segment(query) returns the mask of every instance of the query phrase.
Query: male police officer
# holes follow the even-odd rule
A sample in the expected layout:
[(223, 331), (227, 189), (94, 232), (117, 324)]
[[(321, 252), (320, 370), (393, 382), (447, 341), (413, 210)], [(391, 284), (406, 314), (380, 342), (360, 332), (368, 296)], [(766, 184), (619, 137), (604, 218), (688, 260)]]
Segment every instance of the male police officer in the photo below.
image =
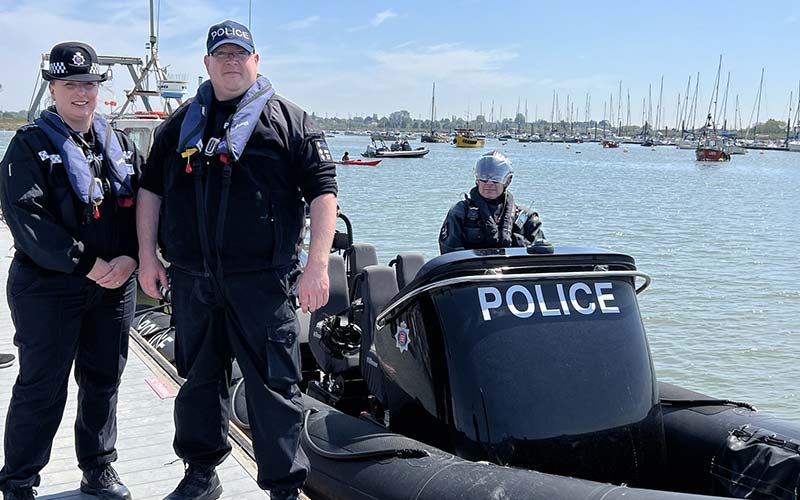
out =
[(170, 262), (173, 312), (176, 323), (176, 366), (186, 380), (175, 401), (175, 451), (187, 464), (186, 476), (166, 500), (217, 499), (223, 490), (214, 470), (231, 451), (228, 441), (229, 396), (228, 389), (232, 354), (237, 359), (247, 385), (247, 402), (260, 487), (269, 491), (274, 500), (295, 499), (307, 475), (308, 461), (299, 446), (303, 407), (297, 383), (301, 380), (297, 323), (287, 277), (297, 260), (305, 216), (303, 198), (310, 204), (311, 238), (307, 263), (296, 287), (299, 304), (307, 312), (323, 307), (328, 297), (327, 263), (335, 226), (337, 189), (334, 166), (322, 132), (300, 108), (276, 94), (268, 80), (257, 73), (259, 58), (249, 29), (237, 22), (225, 21), (210, 28), (204, 62), (211, 79), (200, 86), (196, 97), (177, 111), (157, 131), (143, 177), (137, 221), (140, 241), (140, 281), (144, 291), (154, 297), (160, 296), (159, 287), (167, 284), (166, 273), (156, 256), (156, 232), (165, 259)]
[(465, 198), (454, 205), (450, 210), (441, 227), (439, 241), (441, 254), (459, 250), (482, 248), (496, 248), (529, 246), (535, 241), (544, 238), (538, 213), (525, 211), (516, 205), (512, 195), (507, 189), (511, 182), (513, 173), (510, 160), (501, 153), (494, 151), (479, 157), (474, 169), (476, 185)]

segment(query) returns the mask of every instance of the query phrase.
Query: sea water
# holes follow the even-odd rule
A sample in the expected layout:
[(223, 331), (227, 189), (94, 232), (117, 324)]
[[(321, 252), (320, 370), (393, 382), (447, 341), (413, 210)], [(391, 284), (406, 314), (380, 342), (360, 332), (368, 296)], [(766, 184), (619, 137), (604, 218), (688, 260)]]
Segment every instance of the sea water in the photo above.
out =
[[(465, 149), (446, 144), (422, 144), (413, 140), (412, 147), (426, 146), (431, 152), (421, 159), (384, 159), (378, 167), (338, 166), (341, 208), (353, 221), (355, 240), (376, 244), (382, 264), (399, 251), (419, 250), (429, 258), (438, 255), (437, 236), (448, 209), (475, 185), (472, 169), (478, 156), (495, 148), (513, 160), (514, 175), (510, 189), (517, 203), (539, 212), (546, 237), (555, 245), (596, 247), (632, 255), (639, 269), (653, 277), (653, 285), (638, 298), (659, 379), (722, 398), (744, 400), (775, 414), (800, 421), (800, 212), (800, 152), (750, 151), (723, 163), (695, 162), (693, 150), (621, 144), (619, 149), (604, 149), (598, 143), (566, 144), (502, 142), (489, 138), (484, 149)], [(328, 139), (332, 154), (338, 158), (347, 150), (354, 159), (367, 146), (368, 137), (336, 136)]]

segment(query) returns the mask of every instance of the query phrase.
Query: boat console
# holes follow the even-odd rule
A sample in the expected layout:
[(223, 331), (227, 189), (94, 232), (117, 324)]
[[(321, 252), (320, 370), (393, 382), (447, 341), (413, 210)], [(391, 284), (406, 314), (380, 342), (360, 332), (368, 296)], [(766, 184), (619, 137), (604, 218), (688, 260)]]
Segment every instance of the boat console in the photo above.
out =
[[(461, 251), (437, 257), (423, 265), (411, 280), (407, 269), (370, 265), (361, 270), (352, 304), (347, 324), (357, 324), (362, 337), (358, 352), (351, 348), (342, 358), (349, 373), (363, 377), (367, 389), (387, 411), (390, 429), (472, 460), (481, 460), (622, 483), (640, 483), (663, 464), (663, 430), (656, 378), (635, 295), (650, 283), (628, 255), (583, 248), (556, 248), (547, 254), (534, 249), (511, 248)], [(321, 334), (318, 328), (310, 343), (320, 366), (331, 367), (330, 334)], [(359, 357), (360, 373), (354, 372), (354, 358)], [(327, 349), (314, 348), (314, 338), (318, 347), (328, 341)], [(330, 330), (332, 320), (319, 324)]]

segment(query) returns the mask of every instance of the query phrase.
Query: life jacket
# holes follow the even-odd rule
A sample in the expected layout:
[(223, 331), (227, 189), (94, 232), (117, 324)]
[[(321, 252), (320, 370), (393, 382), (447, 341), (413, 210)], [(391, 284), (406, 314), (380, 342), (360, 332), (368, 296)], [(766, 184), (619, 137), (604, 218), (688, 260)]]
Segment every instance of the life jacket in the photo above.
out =
[(467, 248), (487, 248), (510, 247), (514, 245), (512, 235), (516, 212), (513, 196), (507, 190), (504, 194), (502, 214), (499, 224), (495, 219), (492, 207), (480, 196), (476, 187), (471, 190), (469, 195), (465, 195), (465, 215), (463, 231), (464, 243)]
[[(95, 218), (100, 217), (99, 206), (110, 191), (115, 195), (118, 203), (123, 207), (133, 207), (134, 193), (131, 178), (135, 173), (131, 164), (132, 152), (123, 151), (119, 139), (104, 118), (98, 114), (94, 115), (91, 126), (96, 138), (95, 149), (98, 145), (101, 152), (87, 151), (78, 145), (70, 129), (61, 117), (51, 108), (43, 111), (34, 122), (47, 137), (52, 145), (49, 149), (55, 148), (57, 154), (50, 154), (45, 150), (36, 152), (42, 160), (47, 159), (52, 165), (59, 162), (63, 165), (73, 191), (83, 203), (89, 205)], [(93, 174), (92, 164), (100, 171)]]
[[(68, 159), (64, 159), (45, 131), (36, 123), (29, 123), (18, 129), (17, 133), (25, 133), (25, 141), (30, 147), (39, 164), (47, 170), (48, 196), (52, 203), (51, 208), (52, 212), (73, 235), (78, 234), (80, 227), (88, 222), (93, 216), (95, 205), (87, 202), (83, 208), (76, 204), (79, 198), (66, 169)], [(120, 194), (117, 201), (120, 206), (128, 207), (133, 205), (134, 190), (127, 187), (131, 185), (129, 175), (128, 182), (120, 186)], [(122, 157), (126, 160), (125, 171), (133, 170), (133, 166), (126, 163), (132, 161), (134, 152), (121, 145), (120, 149)], [(96, 189), (100, 189), (107, 194), (112, 188), (112, 183), (107, 179), (99, 179)], [(110, 159), (103, 157), (104, 167), (109, 168)], [(116, 132), (111, 131), (114, 138), (119, 141)], [(64, 173), (63, 177), (54, 174), (58, 171)], [(83, 217), (78, 217), (79, 212), (83, 213)], [(59, 178), (63, 178), (65, 182), (59, 182)], [(86, 203), (81, 198), (80, 203)], [(88, 189), (85, 194), (90, 194)]]

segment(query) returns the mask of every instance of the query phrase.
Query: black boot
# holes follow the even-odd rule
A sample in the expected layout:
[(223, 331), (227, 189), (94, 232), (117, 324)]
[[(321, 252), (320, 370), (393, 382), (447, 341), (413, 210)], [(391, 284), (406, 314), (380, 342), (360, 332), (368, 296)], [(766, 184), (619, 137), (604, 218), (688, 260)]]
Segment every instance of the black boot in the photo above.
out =
[(270, 498), (272, 500), (297, 500), (299, 492), (296, 488), (291, 489), (269, 490)]
[(166, 500), (216, 500), (221, 496), (223, 489), (214, 468), (201, 467), (196, 465), (188, 464), (184, 477), (175, 490), (163, 499)]
[(2, 490), (4, 500), (34, 500), (36, 494), (35, 490), (31, 487), (18, 487), (14, 488), (10, 488)]
[(0, 353), (0, 368), (5, 368), (10, 366), (14, 363), (15, 357), (13, 354), (4, 353)]
[(110, 464), (106, 464), (84, 471), (80, 487), (81, 492), (98, 497), (103, 500), (131, 500), (131, 495), (129, 490), (121, 481), (117, 473)]

